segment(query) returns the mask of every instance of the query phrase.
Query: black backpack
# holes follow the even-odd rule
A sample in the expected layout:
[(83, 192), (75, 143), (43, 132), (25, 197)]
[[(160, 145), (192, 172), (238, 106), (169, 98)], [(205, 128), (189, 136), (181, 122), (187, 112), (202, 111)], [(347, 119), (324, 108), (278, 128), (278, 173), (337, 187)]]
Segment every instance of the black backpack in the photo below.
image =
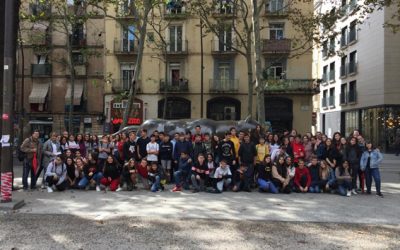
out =
[[(17, 150), (16, 154), (17, 152), (17, 157), (20, 162), (24, 161), (25, 157), (26, 159), (27, 154), (21, 150), (22, 143), (20, 147), (19, 145), (17, 148)], [(31, 141), (30, 137), (29, 140)]]

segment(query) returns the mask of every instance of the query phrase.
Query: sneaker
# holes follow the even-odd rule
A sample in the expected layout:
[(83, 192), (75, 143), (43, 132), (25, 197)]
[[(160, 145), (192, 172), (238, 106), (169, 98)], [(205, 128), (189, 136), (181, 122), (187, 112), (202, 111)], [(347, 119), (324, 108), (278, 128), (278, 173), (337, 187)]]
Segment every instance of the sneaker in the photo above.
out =
[(41, 189), (46, 189), (46, 185), (44, 184), (42, 184), (41, 187)]
[(52, 188), (51, 187), (47, 187), (48, 194), (49, 193), (50, 193), (54, 192)]
[(353, 195), (357, 195), (358, 193), (354, 188), (351, 192)]
[(124, 189), (120, 187), (116, 189), (116, 192), (119, 192), (123, 190)]
[(367, 191), (366, 193), (367, 195), (371, 195), (371, 191)]
[(384, 197), (382, 193), (377, 193), (376, 195), (382, 198)]
[(352, 192), (351, 191), (347, 191), (347, 195), (345, 196), (350, 197), (351, 197)]
[(96, 191), (99, 192), (101, 191), (100, 186), (98, 184), (96, 187)]
[(172, 192), (178, 192), (182, 191), (181, 187), (175, 186), (172, 190)]

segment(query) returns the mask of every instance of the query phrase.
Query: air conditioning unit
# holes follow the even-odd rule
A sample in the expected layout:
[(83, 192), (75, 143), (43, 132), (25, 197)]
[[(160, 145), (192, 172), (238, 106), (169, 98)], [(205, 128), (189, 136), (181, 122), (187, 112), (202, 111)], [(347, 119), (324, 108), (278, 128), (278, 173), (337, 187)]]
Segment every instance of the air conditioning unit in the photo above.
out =
[(236, 116), (236, 110), (234, 106), (227, 106), (229, 107), (224, 107), (224, 120), (235, 120)]

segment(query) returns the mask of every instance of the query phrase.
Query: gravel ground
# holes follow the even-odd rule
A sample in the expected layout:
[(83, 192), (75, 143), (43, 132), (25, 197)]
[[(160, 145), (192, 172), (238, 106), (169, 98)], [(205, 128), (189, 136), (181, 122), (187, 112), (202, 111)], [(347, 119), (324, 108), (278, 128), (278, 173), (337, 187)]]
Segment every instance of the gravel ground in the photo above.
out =
[(116, 218), (111, 220), (95, 220), (69, 215), (8, 214), (7, 218), (4, 214), (0, 216), (0, 249), (7, 249), (146, 249), (400, 249), (400, 226), (386, 226), (351, 224), (305, 223), (291, 222), (219, 220), (191, 219), (162, 219), (127, 217)]

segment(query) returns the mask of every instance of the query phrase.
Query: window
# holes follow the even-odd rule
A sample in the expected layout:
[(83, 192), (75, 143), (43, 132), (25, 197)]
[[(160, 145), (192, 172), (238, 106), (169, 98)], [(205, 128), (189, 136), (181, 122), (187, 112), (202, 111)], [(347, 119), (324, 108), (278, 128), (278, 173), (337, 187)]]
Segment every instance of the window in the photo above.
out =
[(331, 39), (330, 37), (329, 46), (329, 53), (334, 53), (335, 51), (335, 39), (333, 36)]
[(279, 12), (283, 11), (284, 7), (283, 2), (283, 0), (270, 0), (267, 4), (267, 11), (270, 12), (274, 13), (275, 12)]
[(340, 77), (345, 77), (347, 75), (346, 64), (347, 60), (347, 56), (343, 56), (341, 59), (340, 75)]
[(135, 28), (134, 26), (130, 26), (127, 28), (123, 28), (122, 33), (122, 51), (125, 52), (130, 52), (134, 51), (135, 42), (135, 38), (134, 34), (135, 32)]
[(267, 67), (268, 79), (285, 79), (286, 64), (286, 60), (277, 60), (273, 61), (267, 61), (266, 63)]
[(169, 79), (169, 84), (172, 86), (179, 86), (181, 78), (181, 64), (176, 62), (172, 62), (170, 63), (169, 64), (169, 71), (168, 75)]
[(40, 16), (49, 14), (50, 10), (50, 7), (47, 3), (46, 5), (46, 1), (34, 0), (33, 0), (31, 4), (30, 5), (30, 10), (32, 15), (35, 16)]
[(357, 101), (357, 96), (356, 85), (356, 81), (352, 81), (352, 83), (351, 81), (349, 85), (348, 102), (351, 103), (356, 103)]
[(340, 100), (340, 104), (343, 105), (347, 103), (347, 83), (343, 84), (341, 86)]
[(121, 16), (133, 16), (135, 7), (133, 3), (134, 0), (126, 0), (124, 1), (120, 1), (119, 12), (118, 14)]
[(219, 33), (218, 42), (219, 40), (218, 46), (219, 46), (218, 48), (220, 52), (231, 51), (232, 49), (232, 26), (230, 25), (226, 25), (223, 30), (220, 30)]
[(155, 41), (154, 32), (148, 32), (147, 34), (147, 38), (148, 42), (154, 42)]
[(329, 81), (335, 81), (335, 62), (332, 62), (330, 65), (329, 77)]
[(330, 107), (334, 107), (335, 105), (335, 88), (330, 88), (329, 91), (329, 105)]
[(323, 57), (327, 57), (328, 53), (328, 45), (327, 41), (324, 41), (322, 47), (322, 55)]
[(77, 25), (76, 23), (72, 30), (71, 40), (72, 46), (81, 46), (85, 45), (85, 40), (84, 25), (79, 23)]
[(357, 51), (354, 51), (350, 53), (349, 58), (349, 69), (348, 67), (349, 74), (353, 74), (357, 73)]
[(172, 52), (182, 52), (183, 44), (183, 27), (180, 25), (174, 25), (169, 27), (169, 51)]
[(323, 93), (322, 103), (322, 107), (325, 108), (327, 107), (328, 97), (328, 90), (324, 90)]
[(328, 80), (328, 67), (327, 65), (323, 67), (323, 72), (322, 79), (324, 83), (325, 81), (325, 84)]
[(132, 64), (121, 64), (121, 86), (122, 90), (129, 90), (134, 76), (134, 65)]
[(232, 1), (228, 0), (217, 0), (217, 1), (216, 7), (217, 13), (222, 14), (232, 14), (233, 12), (233, 5)]
[[(184, 98), (176, 97), (168, 97), (167, 100), (166, 107), (167, 107), (166, 111), (166, 115), (165, 119), (190, 119), (191, 117), (191, 102), (188, 100)], [(164, 106), (165, 99), (161, 99), (158, 103), (158, 118), (163, 118), (163, 114)]]
[(276, 24), (269, 24), (270, 35), (270, 39), (273, 40), (279, 40), (284, 38), (284, 24), (278, 24), (274, 23)]
[(83, 54), (79, 52), (80, 53), (74, 52), (73, 52), (72, 56), (73, 60), (73, 64), (76, 65), (81, 65), (85, 63), (85, 60)]
[(356, 20), (352, 22), (351, 22), (349, 30), (349, 43), (355, 42), (357, 39), (357, 22)]
[(347, 44), (347, 26), (343, 28), (342, 27), (341, 36), (341, 47), (345, 47)]

